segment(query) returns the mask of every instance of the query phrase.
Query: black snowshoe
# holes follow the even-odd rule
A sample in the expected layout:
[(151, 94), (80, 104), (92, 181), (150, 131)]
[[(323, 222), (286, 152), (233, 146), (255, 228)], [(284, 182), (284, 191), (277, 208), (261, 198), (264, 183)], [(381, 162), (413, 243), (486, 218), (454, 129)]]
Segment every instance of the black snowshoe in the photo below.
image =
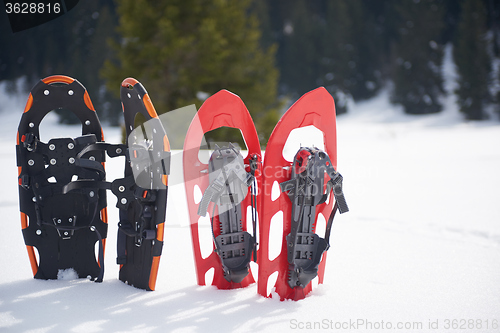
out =
[[(86, 89), (76, 80), (66, 76), (51, 76), (40, 81), (32, 90), (19, 125), (16, 150), (19, 175), (19, 196), (22, 230), (34, 276), (38, 279), (56, 279), (60, 270), (73, 269), (81, 279), (88, 277), (98, 282), (102, 282), (104, 269), (104, 250), (107, 233), (106, 197), (105, 190), (98, 187), (91, 187), (69, 193), (64, 192), (64, 185), (76, 179), (86, 179), (101, 183), (105, 178), (103, 154), (91, 152), (84, 153), (88, 147), (103, 140), (102, 129)], [(54, 138), (45, 143), (39, 135), (39, 124), (47, 114), (56, 109), (69, 110), (77, 116), (82, 125), (81, 136), (74, 138)], [(83, 154), (88, 159), (99, 165), (99, 173), (78, 163), (78, 156)], [(99, 241), (98, 260), (96, 260), (95, 245)], [(38, 261), (34, 249), (38, 251)]]

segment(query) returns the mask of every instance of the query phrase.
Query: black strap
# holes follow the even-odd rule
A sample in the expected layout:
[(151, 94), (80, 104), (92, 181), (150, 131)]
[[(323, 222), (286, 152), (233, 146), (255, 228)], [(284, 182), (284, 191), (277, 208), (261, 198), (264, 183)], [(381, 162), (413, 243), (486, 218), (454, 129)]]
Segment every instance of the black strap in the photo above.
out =
[(328, 245), (329, 247), (329, 242), (331, 231), (332, 226), (335, 215), (338, 207), (338, 203), (336, 201), (335, 203), (326, 225), (325, 236), (324, 238), (326, 242)]
[(98, 256), (99, 260), (100, 272), (98, 276), (95, 281), (96, 282), (101, 282), (103, 281), (104, 269), (104, 255), (103, 240), (99, 231), (94, 226), (93, 230), (91, 226), (91, 230), (95, 232), (98, 237), (99, 247), (99, 252)]
[(257, 245), (258, 245), (256, 237), (257, 233), (257, 220), (256, 216), (257, 208), (257, 201), (256, 197), (257, 187), (255, 175), (256, 171), (258, 167), (258, 156), (254, 155), (249, 159), (250, 163), (250, 174), (252, 175), (251, 196), (251, 209), (252, 215), (253, 237), (254, 245), (253, 252), (253, 256), (254, 262), (257, 262)]

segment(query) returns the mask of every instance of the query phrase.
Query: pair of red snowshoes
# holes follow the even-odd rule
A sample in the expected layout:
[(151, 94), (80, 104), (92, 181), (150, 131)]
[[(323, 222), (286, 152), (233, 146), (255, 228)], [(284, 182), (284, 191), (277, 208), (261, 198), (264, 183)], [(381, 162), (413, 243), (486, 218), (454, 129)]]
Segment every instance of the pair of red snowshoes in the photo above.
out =
[[(117, 241), (117, 262), (120, 266), (119, 279), (138, 288), (154, 291), (163, 241), (170, 149), (167, 137), (146, 90), (137, 80), (130, 78), (124, 80), (121, 85), (121, 98), (127, 136), (127, 144), (113, 144), (105, 143), (100, 123), (87, 91), (81, 83), (67, 76), (55, 75), (39, 81), (31, 91), (18, 128), (16, 152), (19, 177), (19, 196), (22, 230), (34, 277), (40, 279), (55, 279), (67, 269), (72, 269), (80, 277), (102, 282), (104, 272), (104, 251), (108, 228), (106, 190), (110, 190), (116, 195), (120, 218)], [(39, 130), (40, 123), (47, 114), (58, 109), (74, 113), (82, 125), (81, 135), (76, 137), (54, 138), (44, 142)], [(105, 159), (106, 152), (109, 157), (125, 156), (124, 177), (110, 182), (106, 182)], [(139, 113), (148, 121), (136, 128), (134, 123)], [(95, 250), (96, 242), (99, 249)]]
[[(190, 220), (198, 285), (212, 284), (221, 289), (228, 289), (245, 287), (255, 282), (250, 263), (255, 260), (258, 265), (258, 293), (269, 298), (273, 287), (281, 299), (302, 300), (311, 290), (312, 280), (317, 277), (319, 283), (323, 283), (324, 273), (331, 226), (336, 211), (343, 213), (348, 211), (342, 190), (342, 176), (337, 172), (336, 123), (334, 100), (324, 88), (319, 88), (304, 95), (286, 112), (276, 126), (267, 144), (264, 159), (262, 154), (257, 133), (250, 115), (241, 99), (227, 90), (223, 90), (208, 98), (198, 111), (190, 126), (185, 140), (183, 158), (185, 184)], [(213, 151), (208, 162), (200, 161), (200, 149), (205, 133), (221, 127), (229, 127), (240, 129), (247, 151), (246, 157), (242, 156), (239, 148), (230, 143), (220, 143), (211, 147)], [(292, 161), (287, 161), (282, 153), (292, 130), (312, 126), (323, 133), (323, 147), (300, 147)], [(202, 252), (200, 231), (208, 225), (212, 235), (212, 251)], [(316, 232), (320, 214), (325, 222), (323, 237)], [(271, 236), (271, 226), (283, 232)], [(213, 275), (211, 283), (208, 278), (210, 271)], [(271, 258), (271, 252), (278, 254)], [(274, 283), (270, 276), (277, 278)]]

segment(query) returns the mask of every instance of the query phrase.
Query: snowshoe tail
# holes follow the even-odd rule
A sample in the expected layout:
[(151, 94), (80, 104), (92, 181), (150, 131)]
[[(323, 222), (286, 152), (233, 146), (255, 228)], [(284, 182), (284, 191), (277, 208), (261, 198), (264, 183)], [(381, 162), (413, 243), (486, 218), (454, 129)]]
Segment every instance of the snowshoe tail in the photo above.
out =
[[(230, 289), (244, 287), (255, 282), (249, 267), (251, 260), (256, 258), (257, 204), (260, 198), (256, 191), (260, 183), (260, 145), (256, 131), (249, 113), (240, 98), (226, 90), (222, 90), (206, 100), (195, 116), (189, 128), (184, 145), (183, 158), (185, 185), (191, 224), (191, 229), (198, 285), (210, 284), (205, 279), (205, 275), (211, 269), (215, 270), (211, 284), (221, 289)], [(236, 147), (230, 143), (225, 143), (222, 147), (216, 146), (207, 164), (201, 162), (198, 158), (203, 135), (207, 132), (224, 126), (240, 129), (248, 149), (248, 154), (245, 159)], [(207, 257), (202, 257), (199, 235), (199, 218), (208, 214), (210, 218), (210, 226), (212, 230), (213, 252)], [(253, 235), (247, 231), (247, 211), (250, 207), (252, 211)], [(202, 192), (201, 198), (195, 198), (196, 189)]]
[[(19, 178), (19, 196), (22, 230), (34, 276), (38, 279), (57, 279), (59, 271), (72, 268), (80, 278), (90, 278), (98, 282), (102, 281), (104, 270), (104, 250), (107, 232), (106, 196), (105, 190), (98, 187), (90, 187), (69, 193), (63, 191), (65, 185), (75, 179), (87, 179), (97, 183), (105, 180), (104, 157), (101, 153), (90, 152), (85, 156), (99, 166), (98, 171), (87, 168), (77, 163), (77, 156), (89, 146), (104, 140), (101, 126), (87, 91), (79, 81), (66, 76), (57, 75), (48, 77), (38, 82), (31, 91), (18, 128), (16, 149)], [(39, 127), (42, 120), (49, 112), (57, 109), (71, 111), (80, 121), (82, 125), (81, 136), (74, 138), (54, 138), (45, 143), (40, 136)], [(96, 242), (99, 242), (98, 261), (94, 250)], [(38, 260), (35, 251), (35, 247), (38, 252)]]
[[(329, 247), (329, 237), (333, 218), (338, 208), (341, 213), (349, 211), (342, 192), (342, 176), (336, 172), (337, 161), (336, 142), (336, 122), (334, 101), (330, 94), (322, 87), (303, 95), (283, 116), (274, 129), (267, 146), (264, 164), (262, 211), (260, 231), (260, 246), (258, 256), (259, 268), (258, 293), (269, 298), (274, 287), (281, 300), (288, 299), (298, 300), (304, 298), (312, 289), (312, 280), (317, 277), (319, 283), (323, 283), (326, 255), (326, 251)], [(303, 147), (299, 149), (292, 162), (288, 162), (283, 156), (283, 149), (290, 133), (294, 129), (308, 126), (313, 126), (323, 132), (325, 151), (314, 147)], [(270, 230), (271, 220), (277, 218), (282, 212), (283, 235), (278, 239), (270, 239)], [(329, 217), (324, 238), (320, 237), (316, 232), (319, 213)], [(280, 184), (281, 193), (276, 199), (271, 196), (274, 183)], [(270, 258), (270, 248), (279, 246), (281, 249), (276, 258)], [(277, 279), (275, 285), (268, 285), (271, 276), (277, 272)]]

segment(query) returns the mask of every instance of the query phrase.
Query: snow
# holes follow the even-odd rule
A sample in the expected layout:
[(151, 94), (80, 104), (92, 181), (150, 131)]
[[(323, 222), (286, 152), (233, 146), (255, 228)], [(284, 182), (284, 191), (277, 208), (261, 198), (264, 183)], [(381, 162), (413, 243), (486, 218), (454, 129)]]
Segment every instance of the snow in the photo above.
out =
[[(94, 283), (84, 279), (76, 279), (73, 271), (63, 271), (59, 280), (45, 281), (33, 279), (21, 232), (17, 194), (17, 171), (15, 159), (15, 137), (18, 123), (25, 103), (23, 99), (7, 94), (0, 84), (0, 158), (4, 189), (0, 194), (3, 239), (0, 248), (0, 332), (204, 332), (221, 331), (258, 332), (317, 331), (383, 331), (387, 330), (420, 332), (455, 331), (465, 322), (466, 332), (492, 332), (495, 324), (500, 325), (500, 155), (500, 124), (496, 122), (463, 122), (451, 95), (443, 100), (445, 112), (421, 117), (404, 115), (401, 109), (388, 103), (388, 92), (383, 92), (372, 100), (352, 105), (350, 113), (338, 117), (338, 167), (344, 178), (345, 193), (351, 212), (336, 217), (331, 237), (324, 284), (317, 287), (306, 299), (296, 302), (264, 298), (258, 295), (256, 284), (244, 289), (224, 291), (196, 284), (183, 184), (178, 180), (169, 190), (165, 244), (159, 270), (156, 292), (145, 292), (119, 282), (115, 255), (118, 214), (114, 206), (116, 200), (110, 193), (108, 200), (109, 229), (103, 283)], [(61, 136), (77, 135), (80, 127), (57, 125), (55, 118), (44, 119), (42, 135)], [(107, 159), (108, 180), (121, 177), (123, 159)], [(120, 142), (120, 132), (118, 128), (104, 127), (105, 138), (110, 142)], [(178, 162), (171, 172), (181, 172)], [(458, 327), (450, 327), (455, 319)]]

